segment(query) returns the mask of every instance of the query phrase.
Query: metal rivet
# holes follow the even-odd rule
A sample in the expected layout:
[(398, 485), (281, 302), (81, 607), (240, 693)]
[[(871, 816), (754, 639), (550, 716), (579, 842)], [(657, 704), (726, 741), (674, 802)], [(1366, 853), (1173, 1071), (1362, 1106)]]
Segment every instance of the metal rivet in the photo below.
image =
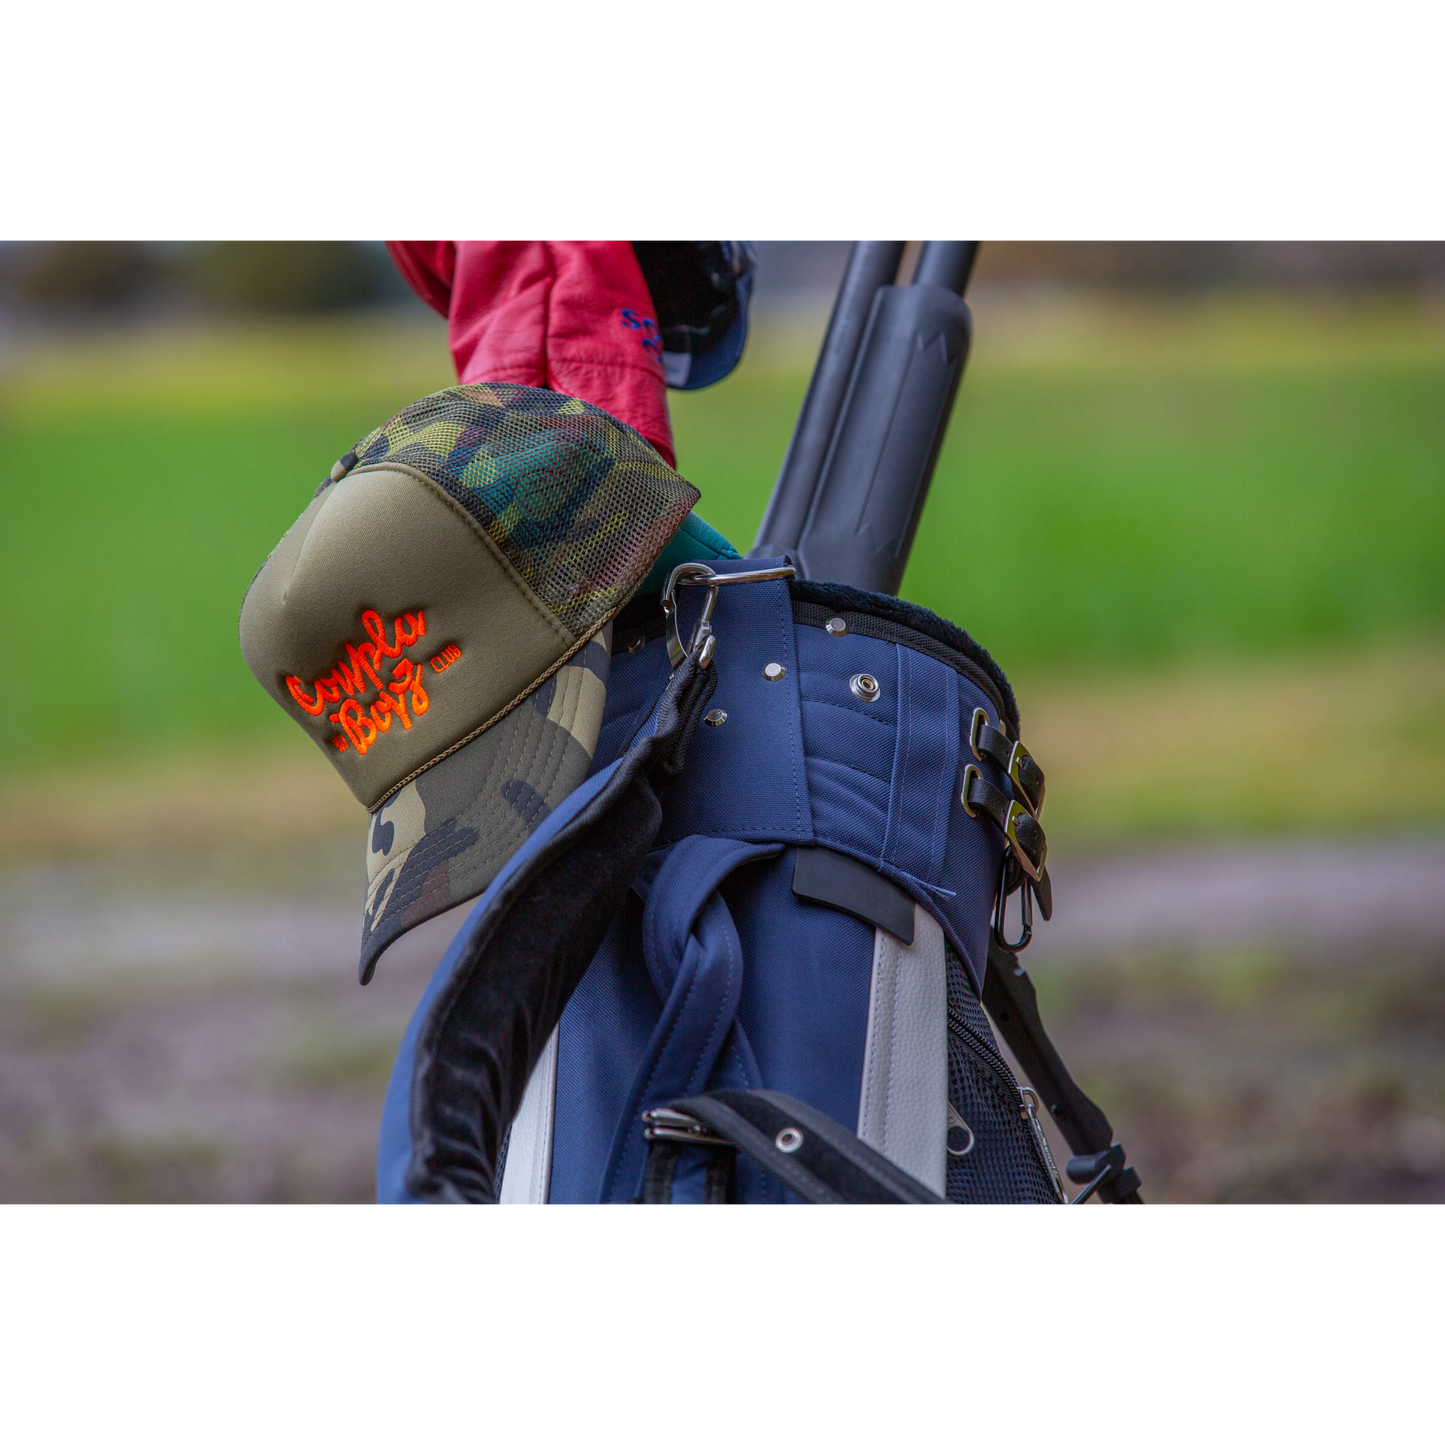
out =
[(775, 1144), (778, 1150), (785, 1153), (795, 1152), (802, 1145), (804, 1137), (802, 1131), (795, 1127), (789, 1126), (781, 1130), (775, 1138)]
[(723, 709), (712, 709), (704, 716), (704, 722), (709, 726), (715, 727), (720, 726), (727, 721), (728, 715)]
[(764, 666), (763, 675), (766, 680), (777, 681), (785, 677), (786, 669), (781, 663), (771, 662)]
[(880, 688), (877, 680), (872, 674), (860, 673), (853, 676), (849, 683), (850, 689), (855, 696), (866, 702), (876, 701), (880, 695)]
[(825, 630), (834, 637), (840, 637), (846, 634), (848, 630), (846, 621), (840, 617), (833, 617), (825, 623)]
[(646, 639), (644, 635), (639, 635), (633, 642), (629, 644), (626, 650), (628, 654), (634, 654), (642, 649), (645, 644)]

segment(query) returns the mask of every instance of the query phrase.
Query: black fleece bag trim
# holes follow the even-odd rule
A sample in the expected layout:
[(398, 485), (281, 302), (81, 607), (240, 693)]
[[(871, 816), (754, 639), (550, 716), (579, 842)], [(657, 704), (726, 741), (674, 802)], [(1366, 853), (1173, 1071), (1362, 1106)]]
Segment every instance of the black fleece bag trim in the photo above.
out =
[(412, 1161), (405, 1183), (413, 1197), (434, 1202), (495, 1203), (496, 1163), (503, 1140), (521, 1104), (527, 1082), (566, 1005), (622, 905), (661, 825), (662, 811), (649, 774), (678, 771), (690, 732), (716, 685), (715, 669), (699, 670), (690, 658), (675, 673), (659, 706), (657, 731), (631, 748), (609, 782), (514, 879), (472, 938), (422, 1024), (416, 1047), (411, 1096)]
[[(674, 1102), (669, 1107), (696, 1117), (810, 1203), (942, 1203), (946, 1201), (830, 1117), (792, 1097), (770, 1090), (722, 1090)], [(776, 1146), (778, 1133), (790, 1126), (802, 1132), (802, 1141), (793, 1152), (785, 1152)]]
[[(844, 615), (853, 631), (930, 655), (974, 682), (997, 707), (1015, 739), (1020, 736), (1020, 722), (1015, 698), (1007, 677), (988, 652), (962, 629), (925, 608), (886, 594), (870, 593), (844, 584), (816, 582), (795, 578), (788, 582), (795, 623), (822, 627), (831, 616)], [(666, 627), (657, 592), (633, 598), (614, 621), (613, 654), (623, 653), (662, 636)]]

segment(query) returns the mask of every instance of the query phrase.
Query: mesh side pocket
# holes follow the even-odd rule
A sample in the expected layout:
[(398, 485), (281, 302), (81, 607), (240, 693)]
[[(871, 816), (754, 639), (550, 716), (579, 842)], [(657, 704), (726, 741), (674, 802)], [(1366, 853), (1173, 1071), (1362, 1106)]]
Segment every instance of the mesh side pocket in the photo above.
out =
[[(973, 1132), (974, 1144), (962, 1157), (949, 1154), (946, 1176), (946, 1197), (950, 1203), (1058, 1203), (1057, 1197), (1028, 1122), (1021, 1114), (1018, 1085), (998, 1050), (989, 1023), (960, 960), (949, 950), (947, 957), (949, 1028), (949, 1102)], [(949, 1129), (950, 1148), (961, 1147), (967, 1138), (956, 1128)]]

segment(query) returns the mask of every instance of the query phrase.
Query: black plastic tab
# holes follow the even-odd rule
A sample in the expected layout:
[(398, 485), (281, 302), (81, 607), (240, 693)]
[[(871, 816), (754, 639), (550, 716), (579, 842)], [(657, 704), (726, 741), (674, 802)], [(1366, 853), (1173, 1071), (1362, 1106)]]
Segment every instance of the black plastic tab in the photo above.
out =
[(914, 903), (905, 891), (867, 865), (847, 855), (821, 847), (798, 847), (795, 852), (792, 892), (800, 898), (840, 910), (893, 935), (906, 945), (912, 944), (914, 933)]

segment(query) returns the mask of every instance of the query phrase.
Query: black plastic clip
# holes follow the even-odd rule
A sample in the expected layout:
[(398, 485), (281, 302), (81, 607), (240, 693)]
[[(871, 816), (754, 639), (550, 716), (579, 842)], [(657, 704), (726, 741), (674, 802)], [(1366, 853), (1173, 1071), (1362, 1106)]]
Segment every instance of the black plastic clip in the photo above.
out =
[[(1070, 1158), (1065, 1167), (1065, 1172), (1073, 1183), (1083, 1184), (1084, 1188), (1069, 1202), (1073, 1204), (1082, 1204), (1097, 1191), (1105, 1202), (1138, 1202), (1139, 1177), (1133, 1168), (1126, 1166), (1124, 1147), (1115, 1141), (1105, 1150), (1086, 1155), (1077, 1155)], [(1133, 1199), (1125, 1199), (1129, 1195), (1134, 1195)]]

